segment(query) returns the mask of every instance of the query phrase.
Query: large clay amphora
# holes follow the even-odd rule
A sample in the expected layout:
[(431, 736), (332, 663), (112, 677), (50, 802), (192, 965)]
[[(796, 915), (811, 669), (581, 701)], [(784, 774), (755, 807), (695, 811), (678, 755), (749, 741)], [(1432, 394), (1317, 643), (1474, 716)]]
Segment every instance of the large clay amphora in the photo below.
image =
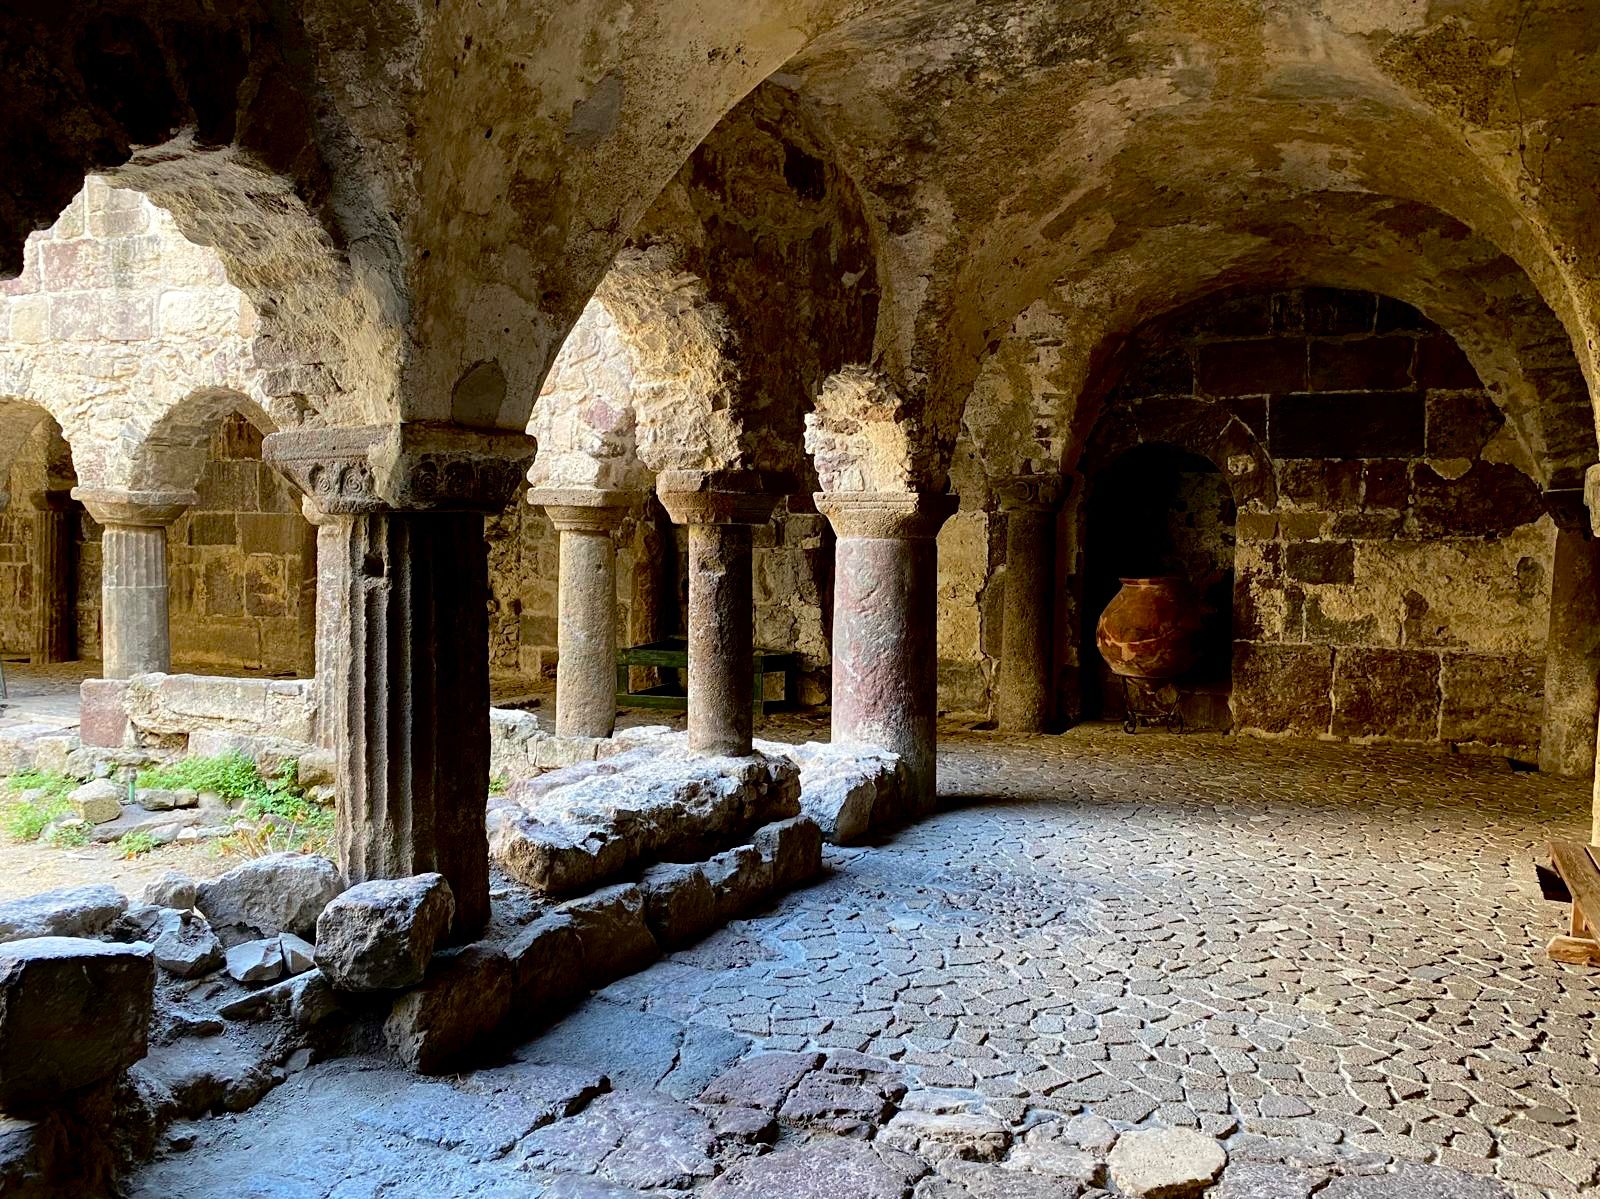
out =
[(1184, 673), (1195, 661), (1197, 636), (1201, 623), (1200, 606), (1188, 582), (1180, 576), (1120, 579), (1122, 586), (1100, 617), (1096, 631), (1097, 647), (1114, 674), (1147, 679), (1172, 679)]

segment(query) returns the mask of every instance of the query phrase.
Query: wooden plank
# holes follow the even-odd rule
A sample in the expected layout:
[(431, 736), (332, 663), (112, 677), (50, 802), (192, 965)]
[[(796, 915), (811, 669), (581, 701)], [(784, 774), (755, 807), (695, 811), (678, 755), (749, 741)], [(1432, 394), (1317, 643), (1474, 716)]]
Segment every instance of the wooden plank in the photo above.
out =
[(1589, 854), (1587, 847), (1576, 842), (1554, 841), (1549, 844), (1553, 863), (1573, 898), (1573, 902), (1590, 922), (1600, 921), (1600, 867)]
[(1600, 942), (1587, 938), (1558, 935), (1551, 939), (1547, 947), (1548, 956), (1553, 960), (1569, 964), (1600, 966)]

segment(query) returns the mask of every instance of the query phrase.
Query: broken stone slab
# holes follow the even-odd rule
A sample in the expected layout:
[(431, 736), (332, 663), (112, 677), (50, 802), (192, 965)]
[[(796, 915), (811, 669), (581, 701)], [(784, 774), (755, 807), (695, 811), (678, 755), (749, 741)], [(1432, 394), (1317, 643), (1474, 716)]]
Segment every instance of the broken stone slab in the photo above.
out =
[(315, 968), (315, 947), (303, 939), (291, 933), (283, 933), (279, 938), (286, 974), (292, 976), (304, 973)]
[(1100, 1162), (1092, 1155), (1082, 1151), (1062, 1140), (1042, 1140), (1016, 1144), (1004, 1161), (1006, 1168), (1034, 1175), (1073, 1180), (1087, 1186), (1099, 1172)]
[(1315, 1195), (1332, 1199), (1471, 1199), (1510, 1199), (1511, 1192), (1499, 1181), (1446, 1167), (1401, 1163), (1390, 1173), (1359, 1176), (1349, 1175), (1336, 1178)]
[(127, 788), (104, 778), (99, 778), (83, 784), (71, 792), (68, 799), (72, 811), (79, 818), (93, 825), (102, 825), (115, 820), (122, 814), (122, 801), (127, 798)]
[(199, 811), (178, 809), (161, 811), (149, 811), (139, 805), (125, 805), (115, 819), (95, 825), (91, 832), (91, 840), (98, 844), (110, 844), (132, 833), (140, 833), (148, 837), (157, 846), (174, 843), (183, 832), (201, 825), (203, 817)]
[(906, 775), (899, 756), (888, 749), (812, 742), (796, 745), (757, 740), (756, 747), (761, 752), (786, 756), (800, 768), (800, 801), (803, 812), (817, 823), (825, 839), (832, 844), (851, 845), (865, 838), (873, 829), (893, 826), (901, 821), (907, 792)]
[(651, 867), (642, 875), (639, 884), (644, 896), (644, 913), (647, 924), (659, 943), (668, 948), (676, 948), (693, 943), (724, 921), (720, 906), (703, 867), (697, 863), (668, 863)]
[(865, 1142), (846, 1140), (820, 1140), (810, 1144), (738, 1161), (704, 1190), (708, 1199), (863, 1199), (901, 1199), (916, 1180), (928, 1172), (926, 1164), (912, 1156), (886, 1147), (879, 1149)]
[(0, 944), (0, 1109), (26, 1115), (51, 1105), (66, 1094), (110, 1078), (145, 1055), (153, 1003), (154, 969), (151, 947), (143, 943), (117, 944), (77, 938), (46, 936)]
[(895, 1075), (831, 1069), (831, 1059), (822, 1068), (807, 1074), (787, 1097), (778, 1113), (779, 1121), (791, 1127), (820, 1129), (849, 1137), (867, 1137), (894, 1114), (898, 1099), (905, 1093), (905, 1085)]
[(770, 870), (772, 889), (777, 892), (785, 892), (816, 877), (821, 869), (822, 832), (816, 821), (806, 814), (763, 826), (755, 833), (754, 846)]
[(155, 1049), (136, 1068), (137, 1072), (154, 1083), (165, 1096), (169, 1117), (191, 1119), (213, 1112), (243, 1112), (259, 1101), (283, 1076), (275, 1067), (273, 1049), (247, 1039), (216, 1036), (201, 1038), (183, 1038)]
[(226, 950), (226, 966), (228, 974), (239, 982), (249, 984), (275, 982), (284, 975), (284, 962), (281, 942), (278, 936), (241, 943)]
[(195, 907), (196, 895), (196, 884), (190, 877), (176, 871), (169, 871), (146, 885), (142, 896), (146, 903), (177, 910), (187, 910)]
[(617, 1090), (599, 1096), (575, 1116), (537, 1130), (521, 1143), (522, 1163), (525, 1170), (562, 1174), (591, 1175), (609, 1184), (641, 1190), (660, 1188), (683, 1191), (716, 1174), (716, 1139), (705, 1116), (688, 1105), (648, 1090)]
[(105, 932), (128, 908), (128, 900), (113, 887), (105, 884), (90, 884), (56, 889), (28, 897), (0, 903), (0, 943), (40, 937), (95, 937)]
[(345, 889), (338, 867), (325, 857), (279, 852), (250, 861), (197, 888), (197, 907), (205, 914), (225, 946), (290, 932), (305, 938), (313, 937), (321, 911)]
[(456, 908), (450, 887), (441, 874), (429, 873), (395, 880), (374, 880), (356, 885), (328, 903), (316, 923), (316, 964), (336, 987), (351, 991), (401, 990), (423, 980), (432, 953), (448, 931)]
[(1111, 1179), (1124, 1194), (1140, 1199), (1190, 1199), (1201, 1194), (1222, 1173), (1228, 1156), (1219, 1141), (1192, 1130), (1181, 1128), (1151, 1128), (1122, 1133), (1112, 1150), (1109, 1162)]
[(313, 742), (313, 681), (158, 673), (136, 675), (127, 681), (121, 701), (129, 723), (143, 732), (171, 735), (189, 735), (191, 752), (209, 754), (214, 750), (194, 748), (194, 737), (202, 733), (267, 737), (307, 744)]
[(951, 1158), (973, 1162), (996, 1162), (1005, 1155), (1011, 1144), (1011, 1132), (995, 1118), (974, 1113), (935, 1113), (900, 1111), (878, 1133), (878, 1142), (910, 1153), (917, 1153), (932, 1163)]
[(511, 962), (502, 950), (476, 943), (436, 954), (421, 985), (397, 998), (384, 1027), (386, 1041), (402, 1063), (418, 1073), (435, 1074), (457, 1067), (498, 1037), (510, 1011), (513, 977)]
[(798, 769), (785, 759), (760, 755), (743, 758), (711, 758), (687, 753), (687, 740), (673, 736), (595, 763), (586, 763), (515, 784), (506, 800), (492, 811), (491, 850), (498, 863), (518, 881), (547, 894), (563, 894), (598, 886), (639, 865), (665, 860), (690, 861), (744, 840), (759, 826), (800, 814)]
[(219, 1007), (217, 1014), (227, 1020), (259, 1021), (276, 1016), (287, 1019), (303, 1031), (320, 1025), (345, 1010), (338, 994), (318, 970), (314, 969), (306, 973), (229, 1000)]
[(577, 923), (569, 913), (554, 912), (539, 918), (513, 936), (504, 947), (513, 969), (513, 1009), (520, 1020), (532, 1020), (544, 1017), (587, 990)]
[(152, 943), (155, 962), (162, 970), (186, 980), (201, 977), (223, 967), (226, 959), (220, 943), (203, 917), (192, 911), (164, 908), (160, 928)]
[(745, 1058), (717, 1077), (709, 1084), (700, 1097), (702, 1102), (748, 1107), (775, 1114), (801, 1079), (819, 1067), (824, 1055), (814, 1052), (760, 1052)]

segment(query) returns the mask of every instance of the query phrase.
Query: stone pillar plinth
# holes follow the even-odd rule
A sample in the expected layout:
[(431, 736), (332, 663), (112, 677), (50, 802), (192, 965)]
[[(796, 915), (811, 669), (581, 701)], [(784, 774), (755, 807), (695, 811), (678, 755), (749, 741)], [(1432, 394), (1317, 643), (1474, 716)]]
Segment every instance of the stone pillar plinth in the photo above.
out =
[(543, 507), (559, 534), (558, 654), (556, 710), (556, 731), (562, 736), (609, 737), (615, 726), (617, 641), (616, 556), (613, 533), (640, 498), (633, 493), (589, 488), (531, 490), (528, 502)]
[(437, 871), (447, 878), (457, 901), (453, 939), (468, 940), (483, 928), (489, 911), (485, 817), (489, 772), (488, 586), (484, 515), (510, 503), (534, 445), (521, 434), (475, 433), (441, 426), (407, 425), (346, 429), (294, 430), (268, 436), (263, 455), (301, 488), (314, 508), (332, 518), (319, 527), (319, 604), (319, 639), (332, 683), (325, 685), (337, 762), (339, 863), (351, 883)]
[(30, 659), (35, 664), (59, 663), (73, 659), (76, 616), (74, 601), (74, 504), (68, 492), (48, 491), (34, 496), (34, 534), (32, 546), (35, 602)]
[(102, 658), (105, 678), (126, 679), (138, 674), (170, 671), (171, 655), (168, 604), (167, 529), (196, 498), (192, 491), (146, 491), (76, 488), (71, 492), (102, 526)]
[(688, 731), (690, 748), (700, 753), (741, 757), (752, 752), (754, 687), (753, 637), (752, 528), (768, 520), (776, 497), (761, 491), (759, 479), (746, 473), (717, 475), (686, 471), (664, 471), (657, 477), (658, 496), (673, 522), (688, 526)]
[(911, 807), (927, 811), (936, 799), (937, 641), (937, 532), (958, 505), (954, 495), (908, 493), (818, 493), (815, 506), (828, 518), (836, 534), (832, 671), (832, 739), (837, 744), (879, 745), (901, 755), (912, 783)]
[(1053, 621), (1055, 515), (1061, 499), (1063, 485), (1057, 476), (1019, 476), (999, 483), (995, 486), (1006, 521), (1006, 565), (1001, 650), (998, 677), (998, 724), (1003, 731), (1018, 733), (1041, 733), (1052, 723), (1051, 661)]

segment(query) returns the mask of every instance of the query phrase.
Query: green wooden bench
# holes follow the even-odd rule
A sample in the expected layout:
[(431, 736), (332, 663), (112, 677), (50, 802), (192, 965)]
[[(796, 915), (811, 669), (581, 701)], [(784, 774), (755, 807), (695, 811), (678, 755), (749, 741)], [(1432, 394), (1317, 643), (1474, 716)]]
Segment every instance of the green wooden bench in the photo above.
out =
[[(687, 697), (681, 688), (671, 683), (639, 691), (630, 690), (629, 671), (631, 667), (657, 667), (686, 672), (688, 663), (687, 640), (678, 636), (649, 643), (619, 649), (617, 659), (617, 702), (619, 706), (683, 710), (687, 708)], [(785, 703), (792, 702), (798, 659), (797, 653), (757, 647), (754, 651), (754, 710), (758, 717), (766, 711), (765, 681), (767, 674), (780, 673), (784, 676)]]

